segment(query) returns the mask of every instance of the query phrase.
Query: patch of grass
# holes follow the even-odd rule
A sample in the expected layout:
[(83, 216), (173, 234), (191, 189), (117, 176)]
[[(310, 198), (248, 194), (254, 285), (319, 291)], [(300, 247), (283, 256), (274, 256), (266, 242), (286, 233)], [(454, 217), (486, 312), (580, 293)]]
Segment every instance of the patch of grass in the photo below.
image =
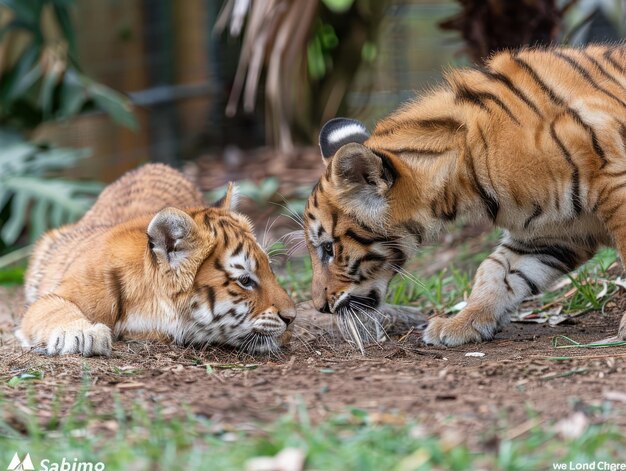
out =
[[(467, 249), (462, 243), (458, 255), (450, 265), (432, 276), (421, 278), (419, 273), (409, 273), (405, 276), (397, 275), (390, 285), (387, 300), (391, 304), (416, 305), (426, 310), (454, 312), (458, 303), (467, 299), (471, 292), (471, 287), (477, 266), (486, 256), (482, 253), (476, 264), (468, 263), (463, 254)], [(568, 276), (572, 283), (556, 290), (543, 293), (539, 301), (544, 305), (562, 298), (563, 313), (572, 313), (587, 309), (599, 310), (617, 289), (615, 284), (609, 275), (609, 268), (620, 259), (615, 250), (610, 248), (603, 248), (589, 261)], [(415, 261), (415, 266), (425, 266), (425, 261), (420, 259), (422, 254)], [(571, 294), (564, 298), (565, 293), (575, 288)], [(430, 260), (432, 254), (424, 255)]]
[(466, 271), (462, 271), (453, 267), (445, 269), (434, 275), (427, 278), (419, 279), (417, 275), (397, 276), (392, 281), (388, 292), (387, 301), (392, 304), (407, 305), (417, 305), (426, 310), (433, 310), (438, 311), (451, 310), (457, 303), (466, 299), (471, 291), (472, 274)]
[(26, 266), (13, 266), (0, 269), (0, 285), (19, 285), (23, 284), (24, 280), (24, 276), (26, 271)]
[(309, 256), (301, 258), (294, 258), (287, 260), (286, 264), (278, 275), (278, 279), (282, 286), (284, 287), (295, 302), (299, 302), (311, 299), (312, 266)]
[(8, 379), (7, 384), (10, 387), (14, 388), (19, 386), (27, 382), (35, 381), (43, 379), (44, 375), (44, 371), (33, 369), (28, 369), (12, 376)]
[[(197, 469), (243, 469), (250, 457), (273, 456), (286, 447), (298, 448), (306, 454), (306, 469), (343, 470), (411, 470), (448, 469), (452, 470), (483, 469), (551, 469), (554, 462), (586, 462), (603, 460), (617, 462), (626, 460), (625, 435), (614, 428), (602, 425), (590, 426), (579, 438), (567, 439), (559, 437), (550, 425), (537, 426), (521, 437), (514, 439), (496, 437), (496, 448), (472, 450), (456, 438), (431, 436), (418, 424), (395, 417), (387, 421), (358, 409), (353, 409), (317, 424), (312, 424), (305, 407), (301, 404), (294, 414), (266, 425), (247, 426), (246, 430), (227, 429), (191, 413), (172, 419), (163, 418), (158, 409), (149, 412), (140, 406), (125, 408), (118, 402), (116, 410), (108, 414), (99, 413), (89, 402), (86, 386), (69, 415), (56, 417), (42, 425), (33, 417), (16, 410), (12, 420), (0, 420), (0, 466), (8, 464), (16, 452), (22, 457), (28, 452), (37, 468), (42, 459), (60, 463), (62, 459), (105, 463), (107, 470), (148, 469), (186, 470)], [(6, 411), (0, 417), (6, 417), (13, 408), (5, 401), (0, 407)], [(108, 424), (105, 432), (93, 433), (103, 424)]]

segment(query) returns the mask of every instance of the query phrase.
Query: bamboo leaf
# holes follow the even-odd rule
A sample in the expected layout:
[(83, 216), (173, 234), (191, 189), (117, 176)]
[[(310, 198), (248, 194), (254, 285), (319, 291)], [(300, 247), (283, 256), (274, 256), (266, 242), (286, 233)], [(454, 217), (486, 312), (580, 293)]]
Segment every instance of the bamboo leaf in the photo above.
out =
[(0, 236), (6, 245), (11, 245), (15, 242), (23, 230), (26, 216), (27, 207), (29, 200), (29, 196), (25, 193), (18, 193), (13, 195), (11, 206), (11, 215), (8, 221), (5, 223), (0, 232)]
[(33, 242), (46, 231), (48, 225), (47, 222), (47, 211), (49, 207), (48, 201), (44, 199), (38, 199), (32, 208), (30, 214), (30, 232), (29, 236), (32, 243)]
[(70, 58), (75, 58), (77, 54), (76, 45), (76, 36), (72, 26), (70, 14), (68, 8), (68, 2), (53, 1), (53, 8), (57, 21), (64, 36), (68, 43), (69, 47)]
[(138, 128), (138, 124), (132, 112), (130, 100), (122, 95), (116, 92), (111, 89), (100, 84), (92, 83), (88, 89), (91, 96), (98, 107), (105, 112), (116, 122), (129, 128), (134, 130)]
[(63, 83), (61, 90), (61, 94), (60, 107), (58, 113), (58, 117), (63, 118), (67, 118), (75, 116), (80, 112), (88, 98), (86, 89), (80, 82), (74, 71), (68, 70), (64, 76)]
[(53, 68), (44, 76), (39, 97), (40, 106), (41, 106), (43, 114), (43, 120), (49, 120), (52, 114), (53, 98), (53, 93), (60, 77), (60, 70)]
[(41, 72), (37, 62), (41, 49), (37, 42), (32, 42), (20, 57), (13, 69), (3, 75), (2, 85), (0, 87), (0, 101), (6, 105), (13, 101), (28, 89), (41, 76)]

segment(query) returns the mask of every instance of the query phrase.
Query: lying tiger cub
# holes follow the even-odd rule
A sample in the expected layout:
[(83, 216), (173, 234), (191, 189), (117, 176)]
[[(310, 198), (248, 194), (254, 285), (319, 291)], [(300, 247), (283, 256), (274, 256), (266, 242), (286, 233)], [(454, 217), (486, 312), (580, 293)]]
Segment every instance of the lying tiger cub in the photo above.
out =
[(112, 335), (174, 341), (179, 344), (225, 344), (256, 352), (274, 350), (286, 339), (288, 326), (295, 317), (295, 305), (278, 283), (270, 267), (268, 257), (256, 241), (249, 221), (234, 211), (236, 195), (231, 184), (225, 197), (212, 208), (203, 207), (202, 195), (182, 174), (164, 165), (151, 164), (129, 173), (105, 189), (91, 210), (79, 222), (46, 233), (36, 246), (26, 278), (25, 290), (28, 307), (17, 335), (25, 346), (43, 346), (48, 354), (80, 353), (86, 356), (111, 354)]
[[(304, 216), (306, 238), (314, 270), (312, 291), (315, 308), (336, 313), (380, 305), (393, 274), (400, 272), (409, 255), (460, 215), (473, 220), (484, 218), (507, 230), (500, 245), (479, 267), (467, 306), (455, 318), (433, 318), (423, 337), (427, 343), (452, 346), (492, 339), (523, 299), (537, 293), (590, 258), (601, 244), (614, 245), (626, 262), (626, 45), (524, 50), (495, 54), (483, 70), (461, 70), (448, 73), (445, 86), (407, 105), (379, 122), (371, 136), (358, 120), (332, 119), (321, 131), (320, 144), (326, 171), (309, 197)], [(626, 314), (621, 321), (617, 338), (626, 338)]]

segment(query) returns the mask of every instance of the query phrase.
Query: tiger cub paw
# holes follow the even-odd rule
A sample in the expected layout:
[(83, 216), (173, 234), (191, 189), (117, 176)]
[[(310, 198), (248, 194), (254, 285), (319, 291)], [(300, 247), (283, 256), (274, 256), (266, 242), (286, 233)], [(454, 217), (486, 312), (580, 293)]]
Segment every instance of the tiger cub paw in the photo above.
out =
[(56, 328), (49, 337), (46, 348), (47, 355), (80, 354), (87, 357), (90, 356), (110, 356), (112, 349), (112, 337), (111, 330), (104, 324), (99, 323), (78, 327)]
[(428, 344), (454, 347), (469, 343), (476, 343), (493, 339), (498, 330), (498, 323), (493, 319), (478, 319), (477, 316), (468, 316), (461, 313), (456, 316), (451, 318), (445, 318), (437, 317), (430, 320), (429, 324), (422, 337), (423, 341)]

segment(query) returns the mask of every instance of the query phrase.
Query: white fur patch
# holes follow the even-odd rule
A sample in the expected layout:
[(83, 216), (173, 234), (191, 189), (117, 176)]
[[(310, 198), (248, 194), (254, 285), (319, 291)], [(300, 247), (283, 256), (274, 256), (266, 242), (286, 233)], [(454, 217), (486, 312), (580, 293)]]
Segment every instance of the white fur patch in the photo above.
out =
[(367, 131), (365, 127), (356, 123), (352, 123), (347, 125), (340, 128), (334, 130), (329, 133), (327, 137), (327, 142), (330, 144), (341, 142), (347, 138), (354, 135), (365, 135), (363, 136), (368, 137)]

